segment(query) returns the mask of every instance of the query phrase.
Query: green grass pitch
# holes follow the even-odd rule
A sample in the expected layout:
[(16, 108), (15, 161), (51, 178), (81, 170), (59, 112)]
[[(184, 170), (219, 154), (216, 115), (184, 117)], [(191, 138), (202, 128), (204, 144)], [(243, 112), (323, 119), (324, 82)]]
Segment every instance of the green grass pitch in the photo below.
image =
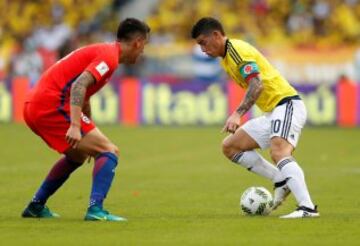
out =
[(220, 144), (224, 135), (220, 134), (220, 127), (196, 127), (192, 128), (160, 127), (129, 128), (113, 126), (99, 127), (119, 146), (121, 155), (115, 180), (105, 205), (113, 213), (125, 216), (130, 220), (126, 223), (84, 222), (83, 217), (87, 206), (91, 180), (92, 164), (87, 164), (80, 168), (49, 202), (49, 207), (62, 215), (60, 219), (53, 220), (21, 219), (19, 215), (59, 155), (51, 150), (25, 126), (2, 124), (0, 128), (0, 144), (1, 154), (0, 177), (0, 245), (262, 245), (360, 245), (360, 129), (316, 128), (305, 128), (295, 156), (304, 169), (313, 199), (319, 206), (321, 218), (298, 220), (279, 220), (278, 216), (292, 211), (296, 206), (292, 195), (280, 209), (266, 217), (250, 217), (241, 215), (239, 207), (239, 199), (242, 192), (249, 186), (263, 186), (270, 190), (273, 188), (269, 182), (227, 161), (221, 154)]

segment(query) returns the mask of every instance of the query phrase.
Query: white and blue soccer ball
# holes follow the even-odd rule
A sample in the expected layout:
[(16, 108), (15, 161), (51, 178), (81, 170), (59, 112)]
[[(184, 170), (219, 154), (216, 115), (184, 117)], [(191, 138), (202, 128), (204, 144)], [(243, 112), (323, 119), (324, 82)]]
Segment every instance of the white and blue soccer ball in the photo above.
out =
[(271, 194), (266, 188), (262, 187), (249, 187), (251, 188), (246, 189), (242, 195), (240, 201), (240, 206), (243, 213), (247, 215), (268, 215), (271, 211), (272, 205), (273, 207), (273, 199)]

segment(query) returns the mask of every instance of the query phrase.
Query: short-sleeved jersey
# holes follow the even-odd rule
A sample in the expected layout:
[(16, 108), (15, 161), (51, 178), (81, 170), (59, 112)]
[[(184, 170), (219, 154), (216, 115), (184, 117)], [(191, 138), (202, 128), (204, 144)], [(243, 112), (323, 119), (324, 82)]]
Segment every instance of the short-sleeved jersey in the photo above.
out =
[(222, 59), (221, 64), (227, 73), (237, 84), (246, 89), (248, 86), (248, 80), (254, 76), (259, 76), (263, 84), (264, 88), (256, 102), (256, 104), (263, 112), (271, 112), (279, 102), (285, 97), (297, 95), (296, 91), (280, 74), (267, 60), (258, 50), (249, 44), (243, 41), (234, 39), (228, 40), (226, 42), (226, 50), (225, 57)]
[(105, 43), (95, 44), (79, 48), (60, 60), (49, 68), (41, 77), (38, 83), (28, 96), (26, 101), (36, 103), (45, 104), (51, 107), (55, 107), (60, 111), (68, 112), (69, 108), (70, 94), (71, 85), (76, 80), (79, 75), (85, 71), (90, 72), (96, 80), (95, 84), (89, 86), (86, 93), (85, 100), (89, 100), (90, 97), (104, 86), (112, 74), (116, 69), (119, 63), (120, 45), (117, 41), (112, 43)]

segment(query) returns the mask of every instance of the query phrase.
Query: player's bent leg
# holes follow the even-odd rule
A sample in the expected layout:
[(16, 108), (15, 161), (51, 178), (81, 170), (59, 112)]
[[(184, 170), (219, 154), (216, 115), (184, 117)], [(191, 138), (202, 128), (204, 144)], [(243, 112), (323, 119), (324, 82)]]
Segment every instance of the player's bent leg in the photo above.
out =
[(233, 162), (244, 167), (248, 170), (275, 182), (282, 180), (281, 174), (271, 163), (266, 160), (258, 153), (253, 149), (259, 148), (258, 144), (244, 129), (240, 128), (234, 134), (227, 136), (224, 140), (222, 144), (222, 149), (225, 156)]
[[(273, 137), (271, 140), (270, 150), (270, 154), (272, 159), (274, 163), (278, 163), (278, 160), (280, 160), (285, 156), (290, 156), (293, 151), (293, 146), (289, 144), (286, 140), (279, 137)], [(277, 209), (286, 199), (290, 193), (291, 192), (287, 184), (287, 182), (288, 178), (285, 178), (285, 179), (279, 182), (274, 183), (274, 197), (273, 210)]]
[(83, 137), (79, 143), (77, 147), (77, 149), (78, 149), (94, 157), (95, 158), (100, 154), (105, 152), (109, 152), (112, 153), (117, 156), (119, 153), (118, 147), (111, 142), (98, 128), (94, 128)]
[[(270, 150), (271, 157), (277, 165), (278, 168), (282, 174), (286, 179), (286, 184), (279, 189), (281, 194), (281, 189), (289, 188), (291, 192), (293, 192), (299, 206), (297, 210), (289, 215), (283, 216), (280, 218), (291, 218), (314, 217), (319, 217), (316, 207), (313, 203), (310, 197), (305, 180), (304, 174), (302, 168), (297, 164), (296, 160), (292, 157), (292, 153), (294, 148), (288, 141), (280, 137), (273, 137), (271, 140)], [(284, 199), (280, 193), (279, 197), (275, 192), (274, 202), (274, 206), (279, 206)]]
[(288, 141), (283, 138), (279, 137), (272, 137), (270, 141), (270, 155), (275, 164), (276, 163), (280, 162), (279, 161), (285, 157), (291, 156), (294, 149), (294, 148)]
[(91, 155), (95, 158), (95, 163), (93, 171), (93, 183), (90, 198), (89, 207), (85, 216), (85, 220), (94, 221), (126, 221), (126, 219), (122, 217), (111, 214), (103, 209), (103, 202), (110, 188), (115, 175), (115, 170), (118, 163), (118, 149), (99, 129), (95, 128), (88, 133), (87, 133), (79, 143), (77, 148)]
[(87, 153), (78, 149), (76, 149), (70, 148), (64, 153), (67, 158), (68, 159), (73, 161), (74, 162), (83, 164), (89, 156)]
[(243, 152), (259, 148), (259, 146), (256, 141), (252, 138), (241, 128), (240, 128), (233, 134), (229, 135), (223, 140), (222, 145), (222, 149), (223, 153), (228, 159), (232, 160), (232, 159), (236, 153)]
[(56, 162), (38, 190), (31, 201), (22, 213), (22, 217), (29, 218), (54, 218), (59, 217), (59, 215), (49, 210), (49, 208), (45, 205), (50, 196), (54, 194), (65, 182), (74, 171), (83, 163), (86, 158), (85, 154), (77, 150), (71, 150), (71, 155), (65, 154), (65, 156)]

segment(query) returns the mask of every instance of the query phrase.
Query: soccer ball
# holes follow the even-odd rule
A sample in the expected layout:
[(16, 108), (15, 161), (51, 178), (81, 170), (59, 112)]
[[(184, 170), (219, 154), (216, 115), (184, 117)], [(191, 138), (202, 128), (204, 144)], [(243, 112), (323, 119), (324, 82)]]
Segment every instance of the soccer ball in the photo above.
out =
[(242, 195), (240, 201), (240, 207), (244, 214), (249, 215), (268, 215), (271, 211), (271, 209), (273, 205), (273, 201), (271, 193), (265, 188), (263, 187), (251, 187), (247, 189), (246, 189), (244, 193)]

